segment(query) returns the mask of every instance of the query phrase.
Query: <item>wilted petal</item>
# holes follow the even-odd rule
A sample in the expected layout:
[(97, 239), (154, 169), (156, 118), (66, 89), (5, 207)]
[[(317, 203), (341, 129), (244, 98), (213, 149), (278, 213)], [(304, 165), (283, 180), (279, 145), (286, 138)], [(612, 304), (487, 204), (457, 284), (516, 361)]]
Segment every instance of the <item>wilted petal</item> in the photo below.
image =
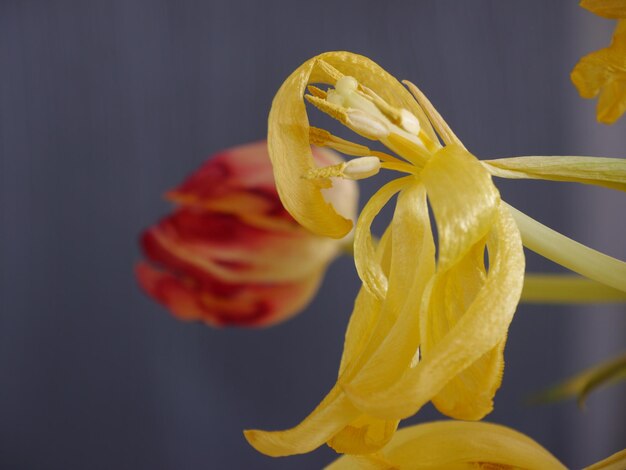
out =
[(334, 207), (326, 202), (322, 196), (321, 190), (330, 186), (331, 182), (324, 179), (307, 179), (303, 178), (309, 171), (316, 166), (311, 153), (309, 137), (309, 122), (303, 98), (307, 85), (311, 83), (324, 83), (334, 85), (337, 78), (336, 73), (353, 76), (362, 84), (373, 89), (391, 105), (411, 111), (420, 121), (423, 131), (434, 138), (434, 133), (422, 111), (406, 89), (394, 78), (376, 64), (365, 57), (345, 52), (328, 52), (310, 59), (293, 72), (283, 84), (274, 98), (268, 124), (268, 142), (270, 154), (275, 170), (275, 176), (279, 194), (287, 210), (303, 225), (313, 232), (335, 238), (342, 238), (352, 229), (352, 223), (337, 213)]
[(489, 174), (476, 158), (464, 149), (454, 145), (449, 145), (435, 154), (428, 162), (420, 174), (421, 179), (426, 187), (437, 225), (439, 237), (438, 271), (446, 270), (455, 263), (477, 242), (487, 234), (492, 226), (500, 200), (498, 191), (493, 184)]
[[(308, 452), (325, 443), (341, 452), (354, 453), (370, 453), (381, 447), (390, 439), (398, 424), (397, 420), (380, 419), (368, 416), (358, 410), (352, 405), (339, 385), (335, 385), (318, 407), (298, 425), (285, 431), (270, 431), (250, 430), (245, 432), (246, 437), (252, 446), (261, 452), (273, 456), (282, 456)], [(354, 376), (360, 366), (362, 355), (380, 318), (381, 303), (363, 287), (357, 297), (347, 332), (340, 370), (339, 379)], [(377, 262), (382, 264), (388, 273), (390, 250), (390, 230), (382, 238), (377, 250)]]
[(441, 391), (448, 382), (498, 345), (504, 339), (518, 302), (523, 283), (524, 259), (519, 232), (508, 210), (501, 206), (487, 243), (489, 254), (489, 270), (484, 284), (465, 313), (442, 339), (413, 367), (406, 372), (402, 378), (385, 390), (363, 388), (345, 388), (351, 400), (364, 412), (378, 417), (403, 418), (412, 415)]
[(435, 469), (504, 468), (518, 468), (552, 470), (565, 470), (564, 466), (537, 442), (518, 432), (503, 426), (481, 422), (442, 421), (417, 425), (399, 430), (385, 447), (374, 456), (344, 456), (325, 468), (329, 470), (336, 470), (358, 468), (411, 470), (416, 469)]
[(348, 389), (385, 389), (399, 379), (417, 356), (420, 338), (419, 325), (419, 314), (426, 287), (435, 271), (434, 248), (424, 186), (416, 183), (403, 190), (399, 196), (391, 227), (393, 239), (390, 269), (390, 286), (384, 301), (380, 318), (372, 332), (371, 338), (361, 354), (358, 368), (353, 377), (340, 376), (340, 382)]
[(136, 276), (142, 288), (157, 301), (166, 307), (179, 319), (189, 321), (201, 321), (213, 326), (266, 326), (282, 321), (298, 312), (308, 304), (319, 287), (323, 272), (319, 272), (297, 282), (286, 283), (256, 284), (247, 283), (243, 284), (224, 283), (205, 274), (190, 275), (170, 272), (157, 269), (146, 263), (139, 263), (136, 268)]

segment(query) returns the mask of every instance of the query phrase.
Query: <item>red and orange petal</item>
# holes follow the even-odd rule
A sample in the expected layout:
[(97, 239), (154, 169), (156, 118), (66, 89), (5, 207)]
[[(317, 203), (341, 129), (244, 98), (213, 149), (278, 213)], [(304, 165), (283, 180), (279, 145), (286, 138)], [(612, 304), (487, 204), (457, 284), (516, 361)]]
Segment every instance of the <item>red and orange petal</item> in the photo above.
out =
[(152, 297), (171, 311), (173, 315), (180, 319), (189, 321), (198, 320), (214, 326), (243, 326), (252, 327), (267, 326), (284, 320), (301, 310), (310, 300), (317, 290), (322, 276), (322, 272), (315, 273), (300, 281), (288, 283), (264, 284), (230, 284), (206, 277), (201, 282), (196, 278), (183, 274), (179, 275), (154, 268), (147, 263), (141, 262), (136, 267), (136, 276), (142, 288)]
[(235, 215), (206, 211), (195, 208), (182, 208), (165, 218), (142, 234), (140, 242), (144, 253), (154, 262), (177, 272), (183, 272), (199, 280), (207, 276), (211, 279), (216, 278), (226, 282), (285, 282), (303, 277), (322, 268), (336, 255), (337, 245), (330, 240), (314, 237), (300, 227), (287, 231), (261, 229), (248, 224)]
[(284, 208), (278, 196), (265, 140), (254, 143), (240, 146), (220, 152), (206, 162), (180, 185), (167, 193), (168, 199), (180, 204), (217, 211), (242, 215), (251, 215), (254, 220), (261, 219), (261, 225), (270, 224), (289, 227), (297, 225)]

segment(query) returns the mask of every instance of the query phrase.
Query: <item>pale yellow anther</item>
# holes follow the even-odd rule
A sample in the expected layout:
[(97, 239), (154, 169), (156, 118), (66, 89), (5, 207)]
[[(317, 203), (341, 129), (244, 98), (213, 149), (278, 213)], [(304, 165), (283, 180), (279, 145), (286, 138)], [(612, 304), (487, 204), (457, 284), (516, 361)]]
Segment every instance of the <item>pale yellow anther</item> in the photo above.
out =
[(412, 113), (405, 109), (402, 109), (400, 113), (400, 122), (402, 127), (408, 132), (414, 135), (419, 135), (421, 128), (419, 121)]
[(381, 163), (378, 157), (372, 156), (368, 156), (358, 158), (338, 164), (320, 168), (315, 168), (309, 169), (303, 177), (307, 179), (346, 178), (344, 179), (359, 180), (372, 176), (378, 173), (381, 167)]
[(388, 136), (390, 132), (389, 126), (384, 119), (379, 118), (359, 109), (348, 109), (346, 113), (346, 120), (345, 124), (357, 133), (367, 138), (374, 140), (379, 140)]
[(362, 157), (351, 160), (345, 164), (343, 171), (343, 176), (348, 179), (358, 180), (367, 178), (376, 174), (380, 171), (381, 163), (377, 157), (371, 156), (365, 156), (367, 157)]

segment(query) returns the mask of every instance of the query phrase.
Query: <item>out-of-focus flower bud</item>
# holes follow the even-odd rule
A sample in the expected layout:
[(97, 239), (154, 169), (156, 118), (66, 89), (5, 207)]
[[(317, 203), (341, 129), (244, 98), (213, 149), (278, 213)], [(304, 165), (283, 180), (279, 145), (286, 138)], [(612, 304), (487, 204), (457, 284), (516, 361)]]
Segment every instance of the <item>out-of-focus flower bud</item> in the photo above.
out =
[[(142, 289), (182, 320), (200, 320), (214, 326), (265, 326), (285, 320), (304, 308), (316, 292), (328, 264), (338, 255), (345, 240), (336, 240), (313, 235), (295, 222), (282, 206), (276, 188), (265, 141), (228, 149), (215, 155), (178, 187), (167, 194), (167, 198), (178, 204), (177, 210), (141, 234), (141, 246), (149, 262), (140, 262), (136, 268), (136, 274)], [(355, 219), (358, 191), (355, 181), (341, 179), (334, 182), (333, 187), (325, 190), (328, 200), (344, 216)], [(340, 163), (342, 159), (335, 153), (325, 149), (316, 149), (313, 154), (319, 165), (324, 166)]]

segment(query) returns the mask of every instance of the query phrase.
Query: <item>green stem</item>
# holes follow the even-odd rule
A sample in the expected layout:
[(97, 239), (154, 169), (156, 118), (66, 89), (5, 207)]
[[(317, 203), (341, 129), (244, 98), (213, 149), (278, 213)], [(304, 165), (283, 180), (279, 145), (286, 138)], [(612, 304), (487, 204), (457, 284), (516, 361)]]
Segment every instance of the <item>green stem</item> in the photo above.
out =
[(626, 293), (626, 263), (599, 252), (577, 242), (547, 227), (509, 205), (503, 202), (508, 206), (516, 222), (521, 233), (523, 244), (529, 249), (583, 276)]

